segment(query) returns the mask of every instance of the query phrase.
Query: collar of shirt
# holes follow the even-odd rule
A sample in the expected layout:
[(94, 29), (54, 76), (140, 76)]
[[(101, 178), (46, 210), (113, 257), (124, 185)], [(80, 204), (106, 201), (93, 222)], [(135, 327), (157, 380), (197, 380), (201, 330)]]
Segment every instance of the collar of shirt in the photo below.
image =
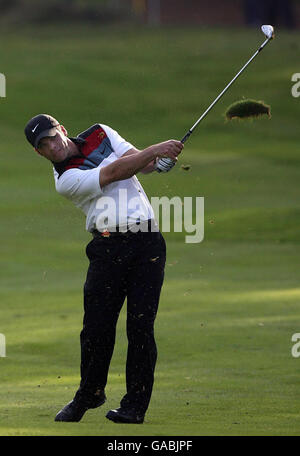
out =
[(79, 146), (79, 154), (71, 157), (66, 158), (64, 161), (60, 162), (52, 162), (53, 165), (56, 166), (64, 167), (69, 161), (71, 158), (78, 157), (84, 157), (84, 156), (81, 152), (81, 146), (86, 142), (84, 139), (77, 137), (70, 137), (69, 139), (77, 145)]
[(86, 141), (82, 138), (78, 137), (69, 137), (69, 139), (77, 145), (81, 147)]

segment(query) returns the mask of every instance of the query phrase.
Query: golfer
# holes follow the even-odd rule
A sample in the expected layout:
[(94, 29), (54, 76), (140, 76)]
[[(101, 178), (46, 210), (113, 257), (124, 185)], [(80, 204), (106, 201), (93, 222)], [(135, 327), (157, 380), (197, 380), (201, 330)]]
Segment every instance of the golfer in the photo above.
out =
[[(141, 151), (122, 138), (114, 129), (102, 124), (95, 124), (75, 137), (69, 137), (63, 125), (50, 115), (40, 114), (30, 119), (25, 128), (25, 135), (37, 152), (52, 162), (56, 189), (60, 194), (74, 202), (86, 215), (86, 229), (93, 235), (85, 250), (90, 262), (84, 287), (84, 309), (83, 328), (80, 335), (81, 349), (81, 381), (73, 400), (58, 412), (54, 421), (79, 422), (87, 409), (100, 407), (106, 401), (105, 390), (109, 367), (114, 348), (117, 319), (125, 299), (127, 297), (127, 328), (128, 346), (126, 368), (126, 393), (120, 403), (120, 407), (107, 413), (106, 417), (115, 422), (142, 423), (151, 398), (157, 354), (154, 333), (154, 326), (164, 274), (166, 251), (164, 239), (158, 228), (151, 205), (136, 175), (138, 172), (167, 171), (171, 169), (184, 146), (180, 141), (172, 140), (153, 145)], [(162, 156), (173, 160), (170, 165), (163, 164)]]

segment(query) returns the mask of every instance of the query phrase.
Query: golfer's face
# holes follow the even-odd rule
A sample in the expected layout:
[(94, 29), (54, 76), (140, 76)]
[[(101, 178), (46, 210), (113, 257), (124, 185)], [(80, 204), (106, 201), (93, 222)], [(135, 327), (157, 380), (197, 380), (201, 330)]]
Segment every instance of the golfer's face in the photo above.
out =
[(64, 160), (68, 157), (69, 151), (69, 145), (67, 136), (60, 130), (58, 128), (56, 135), (52, 137), (45, 137), (41, 139), (37, 148), (39, 153), (46, 158), (54, 162), (60, 162)]

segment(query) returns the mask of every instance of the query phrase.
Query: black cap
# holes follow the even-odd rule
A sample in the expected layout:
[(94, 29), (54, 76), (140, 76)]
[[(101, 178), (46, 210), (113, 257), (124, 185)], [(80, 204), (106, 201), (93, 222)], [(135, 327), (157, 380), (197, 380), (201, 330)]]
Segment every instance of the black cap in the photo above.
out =
[(55, 127), (59, 126), (59, 122), (51, 116), (46, 114), (39, 114), (31, 119), (27, 124), (25, 128), (25, 133), (27, 140), (31, 143), (33, 147), (37, 148), (39, 141), (43, 138), (47, 136), (55, 136), (57, 132)]

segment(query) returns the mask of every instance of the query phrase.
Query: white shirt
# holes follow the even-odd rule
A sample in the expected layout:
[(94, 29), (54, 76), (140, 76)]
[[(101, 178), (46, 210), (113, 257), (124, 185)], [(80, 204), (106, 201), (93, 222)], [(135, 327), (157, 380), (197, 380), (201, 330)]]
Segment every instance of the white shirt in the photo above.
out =
[(87, 231), (92, 232), (95, 228), (99, 231), (115, 231), (115, 227), (118, 226), (126, 232), (127, 226), (135, 225), (137, 221), (155, 220), (153, 209), (137, 177), (134, 176), (128, 179), (114, 182), (100, 188), (100, 177), (101, 169), (118, 159), (129, 150), (133, 148), (131, 144), (123, 139), (116, 131), (106, 125), (100, 124), (110, 140), (113, 151), (110, 155), (103, 160), (100, 165), (92, 169), (84, 170), (77, 168), (73, 168), (66, 171), (60, 176), (53, 167), (54, 173), (55, 184), (57, 192), (69, 199), (86, 214), (86, 227)]

